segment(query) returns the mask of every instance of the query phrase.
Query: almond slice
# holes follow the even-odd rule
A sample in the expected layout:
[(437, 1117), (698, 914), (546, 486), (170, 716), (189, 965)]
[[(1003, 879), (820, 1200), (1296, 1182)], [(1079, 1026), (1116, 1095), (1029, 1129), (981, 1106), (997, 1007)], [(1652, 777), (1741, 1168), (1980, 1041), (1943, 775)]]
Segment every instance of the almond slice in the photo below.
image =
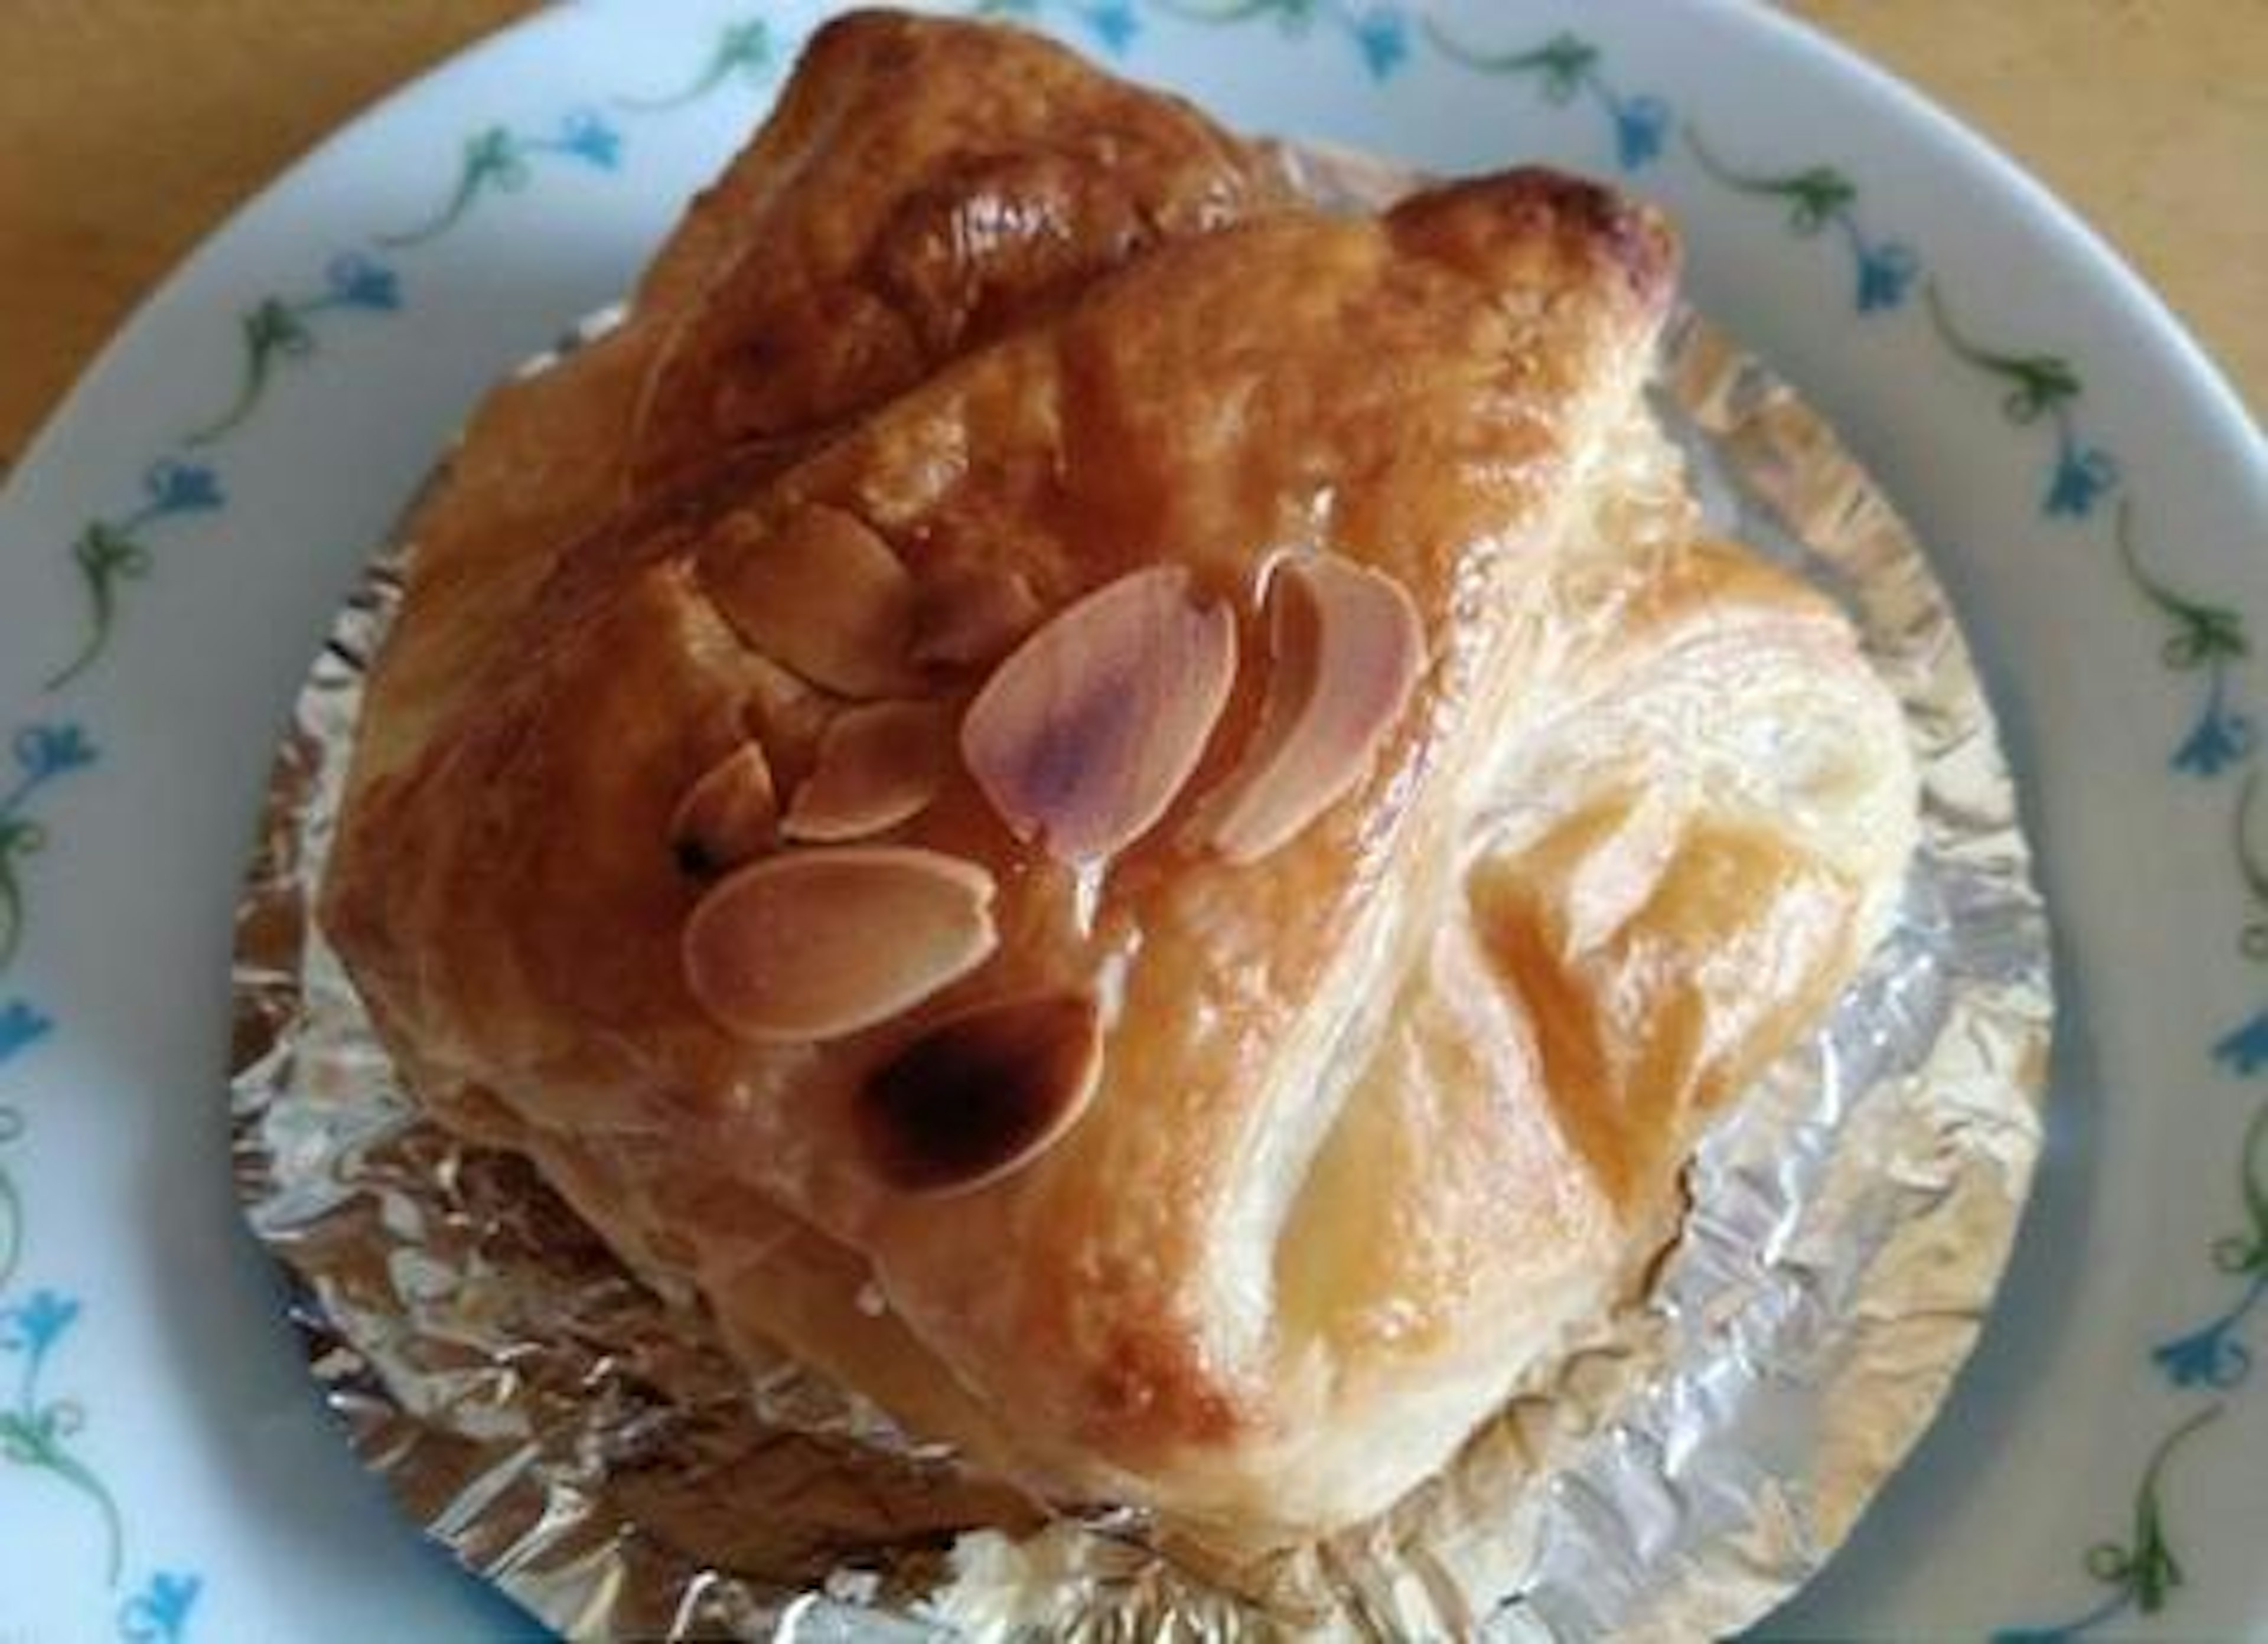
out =
[(881, 832), (920, 812), (935, 796), (943, 781), (951, 736), (949, 715), (940, 703), (901, 701), (879, 703), (848, 709), (830, 722), (820, 742), (813, 772), (793, 794), (782, 828), (792, 839), (838, 842)]
[(924, 588), (918, 602), (910, 655), (916, 663), (935, 665), (976, 665), (994, 663), (1033, 629), (1043, 613), (1042, 605), (1026, 579), (1015, 573), (968, 570), (946, 574)]
[(868, 1079), (861, 1091), (860, 1124), (869, 1155), (883, 1180), (902, 1192), (932, 1193), (966, 1192), (993, 1182), (1031, 1162), (1069, 1131), (1094, 1097), (1102, 1064), (1100, 1011), (1092, 997), (1068, 994), (990, 1005), (949, 1019), (917, 1039)]
[(727, 521), (703, 548), (703, 580), (719, 609), (745, 642), (815, 685), (849, 697), (868, 699), (902, 694), (913, 686), (906, 658), (913, 628), (917, 584), (883, 539), (850, 514), (831, 507), (813, 504), (796, 510), (775, 529), (762, 530), (743, 520)]
[(1281, 847), (1357, 785), (1403, 713), (1424, 666), (1424, 626), (1404, 588), (1391, 577), (1327, 554), (1292, 558), (1277, 568), (1267, 586), (1272, 665), (1260, 719), (1232, 773), (1202, 803), (1185, 837), (1238, 864), (1257, 860)]
[(740, 866), (759, 855), (771, 840), (777, 813), (770, 769), (761, 745), (749, 740), (712, 767), (688, 789), (674, 811), (668, 835), (681, 866), (690, 876), (707, 878)]
[(994, 882), (981, 865), (920, 848), (852, 848), (777, 854), (740, 870), (712, 889), (694, 911), (682, 934), (681, 958), (688, 986), (703, 1008), (731, 1033), (758, 1043), (837, 1038), (902, 1013), (979, 965), (998, 943), (990, 914)]
[(745, 735), (762, 745), (772, 769), (776, 790), (799, 768), (807, 770), (821, 733), (840, 707), (839, 701), (767, 657), (747, 650), (738, 657), (737, 681), (740, 690), (740, 720)]
[(1060, 612), (1004, 662), (972, 703), (961, 728), (963, 760), (992, 804), (1020, 839), (1039, 836), (1050, 854), (1069, 863), (1107, 858), (1155, 825), (1196, 767), (1227, 698), (1235, 670), (1235, 622), (1226, 606), (1198, 607), (1187, 568), (1166, 565), (1127, 575)]

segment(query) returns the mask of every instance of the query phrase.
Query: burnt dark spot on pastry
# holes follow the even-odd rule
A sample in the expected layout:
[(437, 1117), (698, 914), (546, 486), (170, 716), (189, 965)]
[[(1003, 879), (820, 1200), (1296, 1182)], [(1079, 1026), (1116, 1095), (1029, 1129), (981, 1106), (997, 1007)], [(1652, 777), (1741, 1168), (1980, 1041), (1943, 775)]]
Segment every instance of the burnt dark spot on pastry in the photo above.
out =
[(672, 853), (679, 871), (688, 877), (703, 882), (713, 880), (725, 871), (725, 865), (716, 860), (698, 839), (681, 837), (672, 840)]
[(932, 1193), (978, 1186), (1030, 1160), (1066, 1130), (1090, 1096), (1100, 1068), (1099, 1016), (1095, 1002), (1082, 994), (1064, 994), (988, 1006), (946, 1022), (917, 1039), (868, 1078), (861, 1090), (858, 1127), (876, 1174), (901, 1192)]
[(714, 764), (685, 793), (669, 823), (668, 843), (681, 871), (697, 880), (709, 881), (753, 859), (770, 845), (777, 813), (770, 770), (760, 744), (746, 740)]

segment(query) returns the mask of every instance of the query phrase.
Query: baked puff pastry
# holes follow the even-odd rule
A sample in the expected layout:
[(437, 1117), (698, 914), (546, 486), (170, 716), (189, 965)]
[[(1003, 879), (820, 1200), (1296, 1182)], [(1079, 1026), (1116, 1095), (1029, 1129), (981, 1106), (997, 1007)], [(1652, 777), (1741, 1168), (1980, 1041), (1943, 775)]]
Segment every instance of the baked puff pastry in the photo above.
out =
[[(459, 473), (588, 442), (625, 493), (533, 517), (471, 478), (430, 503), (408, 610), (379, 671), (324, 900), (327, 925), (415, 1090), (442, 1121), (526, 1153), (637, 1267), (698, 1293), (735, 1343), (799, 1355), (997, 1475), (1052, 1500), (1134, 1501), (1213, 1543), (1261, 1547), (1379, 1512), (1427, 1474), (1581, 1322), (1624, 1299), (1676, 1224), (1678, 1175), (1702, 1120), (1817, 1018), (1881, 931), (1911, 850), (1916, 796), (1899, 712), (1830, 605), (1734, 545), (1708, 541), (1638, 395), (1675, 278), (1673, 236), (1657, 215), (1593, 184), (1529, 169), (1423, 192), (1373, 221), (1293, 208), (1193, 115), (1006, 44), (1001, 107), (1021, 108), (1025, 73), (1081, 82), (1043, 97), (1189, 137), (1189, 212), (1097, 237), (1008, 302), (850, 361), (823, 358), (829, 327), (783, 322), (797, 361), (776, 381), (733, 351), (750, 312), (867, 312), (825, 233), (777, 238), (774, 273), (723, 310), (662, 322), (637, 393), (591, 366), (525, 428), (494, 410), (476, 423)], [(864, 30), (911, 52), (968, 28), (865, 19), (822, 34), (774, 121), (722, 185), (789, 216), (825, 109)], [(731, 378), (671, 448), (696, 453), (642, 481), (639, 413)], [(1039, 170), (1036, 199), (1114, 197), (1116, 140)], [(659, 306), (718, 224), (702, 207), (640, 293)], [(874, 148), (873, 190), (909, 198), (934, 150)], [(490, 546), (516, 562), (510, 598), (461, 596)]]

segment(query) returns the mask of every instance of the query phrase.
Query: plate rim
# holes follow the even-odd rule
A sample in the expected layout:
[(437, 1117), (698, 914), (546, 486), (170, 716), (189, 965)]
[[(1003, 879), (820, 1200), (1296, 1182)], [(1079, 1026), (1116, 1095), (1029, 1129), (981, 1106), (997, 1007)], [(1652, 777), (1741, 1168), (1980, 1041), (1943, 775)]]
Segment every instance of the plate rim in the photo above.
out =
[[(1832, 73), (1864, 86), (1901, 122), (1914, 122), (1952, 148), (1996, 190), (2007, 192), (2097, 280), (2106, 281), (2116, 307), (2137, 320), (2205, 421), (2226, 437), (2244, 486), (2268, 495), (2268, 445), (2232, 384), (2170, 309), (2106, 239), (2029, 172), (1916, 88), (1798, 18), (1734, 0), (1695, 0), (1694, 11), (1714, 15), (1729, 35), (1757, 30), (1828, 64)], [(29, 440), (0, 488), (0, 512), (16, 502), (27, 476), (58, 464), (66, 442), (78, 437), (85, 407), (145, 333), (162, 325), (166, 299), (210, 257), (224, 257), (239, 232), (272, 209), (279, 197), (318, 173), (348, 144), (366, 138), (409, 105), (445, 95), (453, 79), (474, 79), (497, 57), (524, 49), (529, 38), (581, 26), (573, 9), (541, 12), (513, 22), (365, 105), (293, 160), (177, 260), (104, 342)], [(54, 724), (29, 760), (24, 727), (10, 744), (18, 760), (16, 787), (31, 795), (94, 761), (95, 754), (60, 734), (71, 727)], [(13, 980), (0, 972), (0, 1064), (50, 1033), (15, 1013)], [(1405, 4), (1337, 13), (1351, 18), (1390, 9), (1412, 16), (1451, 8)], [(2126, 1584), (2129, 1603), (2149, 1612), (2147, 1584), (2139, 1575)], [(32, 818), (20, 801), (0, 805), (0, 822)], [(705, 6), (675, 8), (671, 24), (716, 11)], [(1549, 0), (1520, 7), (1522, 20), (1553, 11)], [(2160, 1472), (2154, 1460), (2141, 1486), (2145, 1494)], [(148, 1594), (158, 1614), (166, 1595), (153, 1587)], [(630, 13), (628, 4), (593, 11)], [(833, 11), (832, 4), (795, 10)], [(1165, 10), (1167, 0), (1142, 0)], [(194, 500), (176, 511), (195, 511)]]

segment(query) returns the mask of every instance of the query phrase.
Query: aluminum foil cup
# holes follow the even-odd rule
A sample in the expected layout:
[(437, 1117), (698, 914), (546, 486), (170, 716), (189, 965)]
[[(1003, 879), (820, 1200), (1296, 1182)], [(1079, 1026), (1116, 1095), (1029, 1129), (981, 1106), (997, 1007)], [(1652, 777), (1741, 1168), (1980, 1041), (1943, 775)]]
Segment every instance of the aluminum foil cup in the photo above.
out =
[[(421, 1117), (311, 917), (351, 749), (366, 667), (398, 605), (402, 545), (383, 551), (339, 619), (295, 708), (238, 918), (233, 1116), (237, 1178), (248, 1222), (287, 1270), (312, 1371), (357, 1450), (427, 1531), (543, 1621), (574, 1637), (898, 1638), (953, 1633), (1109, 1639), (1284, 1635), (1703, 1636), (1739, 1627), (1786, 1596), (1818, 1567), (1923, 1429), (1971, 1346), (2002, 1269), (2036, 1158), (2051, 1007), (2046, 929), (1996, 728), (1946, 597), (1914, 539), (1822, 422), (1753, 357), (1690, 314), (1668, 335), (1655, 398), (1688, 456), (1712, 525), (1793, 567), (1845, 603), (1902, 702), (1923, 782), (1921, 840), (1895, 928), (1822, 1025), (1722, 1113), (1689, 1169), (1690, 1213), (1644, 1297), (1606, 1320), (1477, 1432), (1447, 1469), (1380, 1519), (1253, 1567), (1225, 1572), (1154, 1538), (1136, 1513), (1053, 1514), (962, 1472), (953, 1456), (796, 1365), (735, 1361), (696, 1306), (636, 1279), (519, 1158), (469, 1146)], [(1358, 157), (1298, 151), (1286, 163), (1327, 203), (1376, 205), (1410, 180)]]

